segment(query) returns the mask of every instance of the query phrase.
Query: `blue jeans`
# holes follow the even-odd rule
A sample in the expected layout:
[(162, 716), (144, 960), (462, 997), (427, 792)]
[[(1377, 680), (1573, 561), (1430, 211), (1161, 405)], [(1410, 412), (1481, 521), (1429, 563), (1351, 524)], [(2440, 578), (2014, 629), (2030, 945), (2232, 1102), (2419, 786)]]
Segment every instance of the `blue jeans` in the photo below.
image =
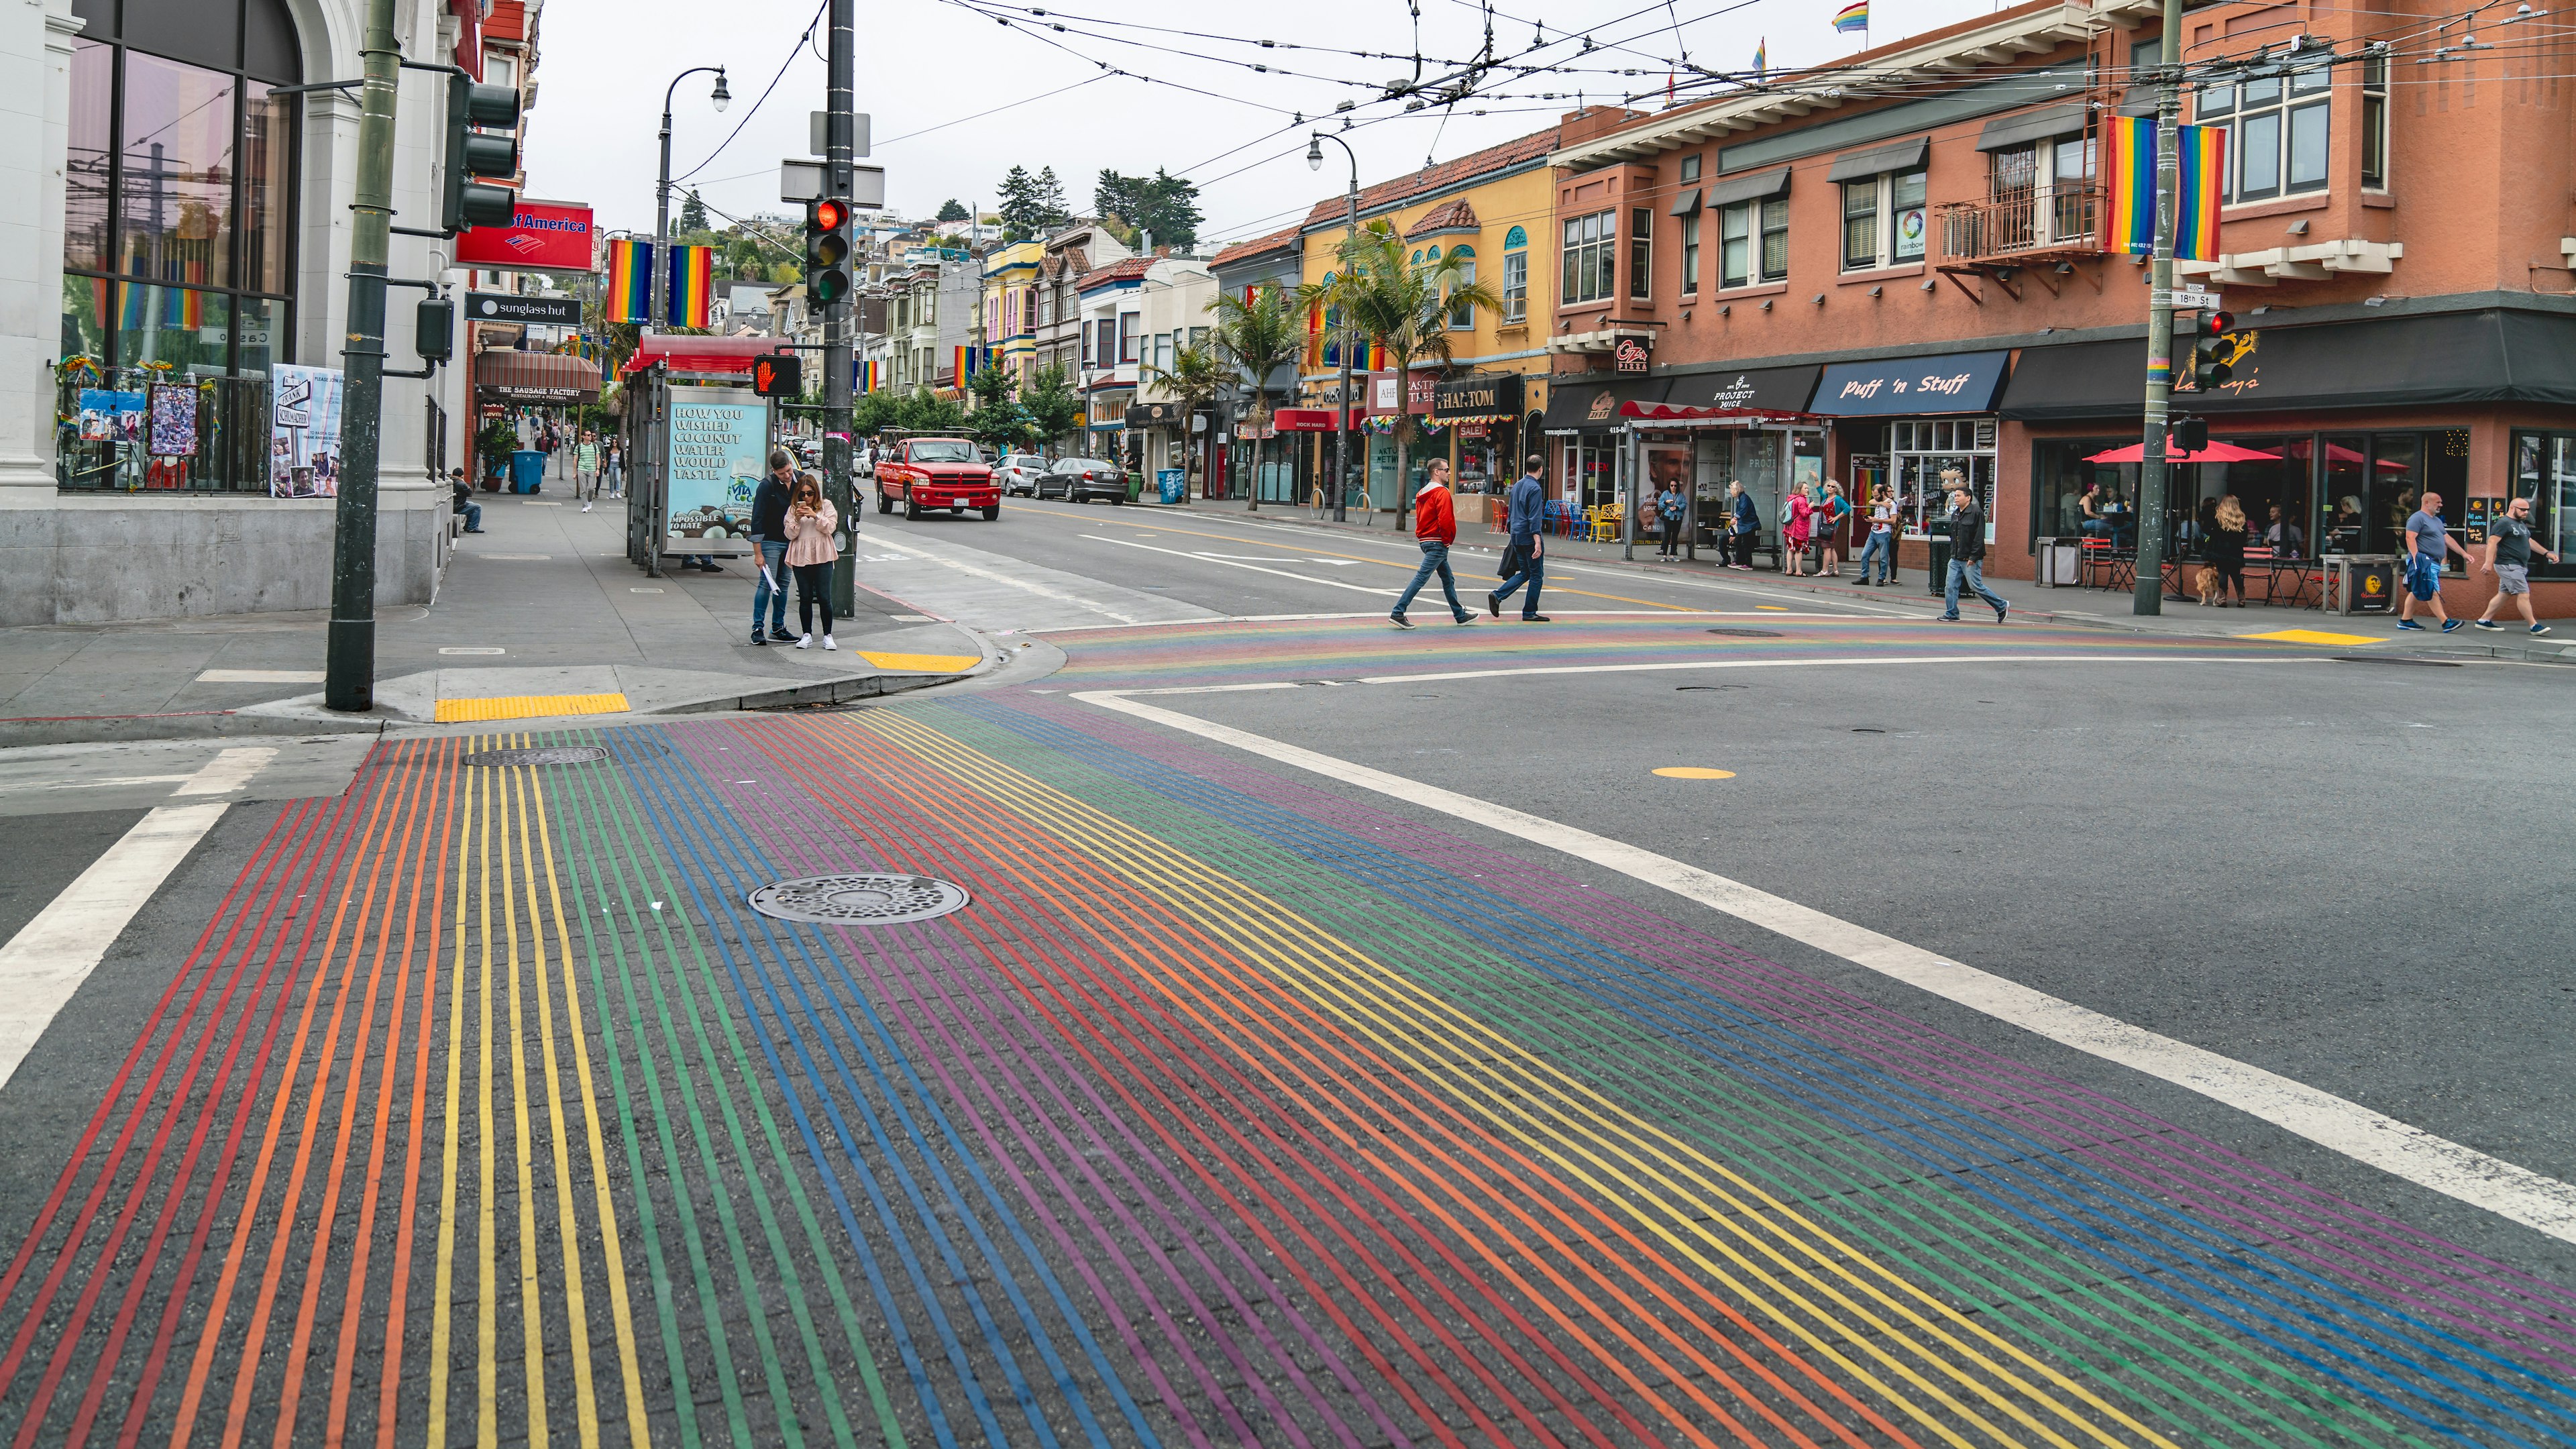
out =
[[(1544, 557), (1534, 551), (1529, 556), (1522, 572), (1503, 583), (1492, 595), (1498, 608), (1500, 602), (1526, 583), (1527, 591), (1523, 604), (1523, 618), (1531, 618), (1538, 614), (1539, 599), (1544, 577)], [(1533, 539), (1528, 545), (1535, 550), (1535, 544)]]
[(2007, 608), (2006, 602), (1987, 588), (1982, 581), (1982, 559), (1950, 559), (1945, 589), (1945, 620), (1959, 619), (1959, 605), (1963, 578), (1969, 588), (1989, 606), (2001, 612)]
[(1418, 540), (1423, 559), (1414, 577), (1402, 593), (1392, 611), (1392, 617), (1401, 618), (1418, 593), (1436, 572), (1441, 583), (1446, 600), (1454, 618), (1463, 621), (1473, 616), (1459, 604), (1454, 577), (1448, 558), (1448, 545), (1434, 539)]
[(468, 532), (481, 532), (482, 507), (479, 503), (469, 502), (463, 505), (464, 530)]
[[(787, 543), (762, 540), (759, 545), (764, 569), (756, 581), (752, 620), (753, 633), (761, 632), (764, 608), (768, 610), (770, 622), (768, 632), (773, 635), (783, 635), (788, 593), (788, 579), (784, 559)], [(778, 580), (774, 590), (770, 582), (772, 576)]]
[(1879, 559), (1882, 578), (1892, 582), (1895, 576), (1895, 534), (1891, 531), (1884, 533), (1874, 532), (1868, 535), (1859, 563), (1860, 576), (1866, 582), (1871, 578), (1871, 559)]

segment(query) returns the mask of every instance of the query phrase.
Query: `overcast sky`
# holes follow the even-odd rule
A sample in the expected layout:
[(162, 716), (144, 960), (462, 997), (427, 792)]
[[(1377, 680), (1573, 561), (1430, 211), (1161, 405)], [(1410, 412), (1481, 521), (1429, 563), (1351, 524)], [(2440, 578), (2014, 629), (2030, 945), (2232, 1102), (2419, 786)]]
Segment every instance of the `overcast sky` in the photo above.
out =
[[(1408, 116), (1374, 98), (1387, 80), (1413, 75), (1414, 23), (1403, 0), (1312, 0), (1295, 6), (1200, 0), (1075, 0), (1041, 20), (985, 0), (859, 0), (858, 107), (874, 117), (875, 163), (886, 167), (889, 203), (923, 216), (951, 197), (988, 207), (1009, 166), (1053, 166), (1075, 211), (1086, 210), (1097, 171), (1169, 169), (1200, 181), (1207, 239), (1221, 242), (1278, 228), (1344, 187), (1348, 166), (1334, 146), (1321, 176), (1306, 167), (1299, 111), (1311, 119), (1350, 99), (1364, 185), (1550, 125), (1581, 94), (1596, 102), (1660, 85), (1676, 52), (1716, 71), (1744, 70), (1762, 41), (1772, 68), (1825, 63), (1859, 49), (1828, 22), (1842, 0), (1681, 0), (1642, 7), (1633, 0), (1519, 0), (1494, 16), (1497, 52), (1514, 57), (1536, 37), (1592, 36), (1591, 55), (1574, 39), (1539, 54), (1570, 68), (1559, 75), (1489, 81), (1502, 96)], [(720, 116), (709, 103), (712, 76), (689, 76), (673, 100), (674, 213), (686, 184), (723, 213), (777, 212), (777, 161), (807, 154), (807, 113), (824, 105), (823, 31), (808, 51), (793, 51), (819, 0), (554, 0), (543, 9), (538, 105), (530, 114), (526, 161), (532, 197), (592, 203), (603, 229), (652, 230), (659, 100), (677, 71), (700, 64), (726, 65), (733, 105)], [(1421, 0), (1421, 51), (1434, 62), (1475, 55), (1487, 13), (1467, 0)], [(1874, 0), (1871, 41), (1881, 44), (1993, 9), (1992, 0)], [(1403, 54), (1399, 61), (1341, 52)]]

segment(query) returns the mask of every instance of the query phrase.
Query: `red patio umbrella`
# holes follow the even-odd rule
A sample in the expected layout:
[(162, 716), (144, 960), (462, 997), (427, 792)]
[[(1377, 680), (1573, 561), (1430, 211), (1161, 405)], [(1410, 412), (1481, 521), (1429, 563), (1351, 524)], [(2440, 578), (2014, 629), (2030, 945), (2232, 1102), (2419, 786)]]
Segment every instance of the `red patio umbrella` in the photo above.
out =
[[(2280, 454), (2248, 449), (2220, 442), (2213, 442), (2198, 452), (2184, 453), (2168, 452), (2167, 461), (2175, 463), (2194, 463), (2280, 460)], [(2089, 456), (2086, 461), (2105, 463), (2137, 463), (2143, 461), (2144, 445), (2139, 443)]]

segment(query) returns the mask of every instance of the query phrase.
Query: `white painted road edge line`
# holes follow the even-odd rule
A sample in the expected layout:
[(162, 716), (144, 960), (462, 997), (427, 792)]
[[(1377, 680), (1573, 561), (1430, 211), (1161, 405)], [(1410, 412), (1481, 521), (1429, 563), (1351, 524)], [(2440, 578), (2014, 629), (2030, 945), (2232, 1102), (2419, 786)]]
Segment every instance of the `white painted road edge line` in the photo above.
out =
[(1126, 624), (1147, 623), (1133, 615), (1028, 580), (1015, 577), (937, 552), (906, 537), (899, 546), (915, 551), (923, 560), (981, 579), (1109, 617)]
[(2139, 1027), (1685, 863), (1544, 818), (1103, 691), (1079, 691), (1070, 698), (1210, 740), (1488, 828), (1600, 865), (2083, 1052), (2186, 1088), (2378, 1169), (2565, 1241), (2576, 1242), (2576, 1185), (2536, 1173), (2289, 1078)]
[(1082, 534), (1083, 539), (1135, 548), (1199, 562), (1214, 563), (1304, 582), (1391, 598), (1401, 595), (1401, 588), (1380, 588), (1349, 583), (1339, 580), (1321, 578), (1193, 552), (1187, 552), (1098, 535)]
[[(0, 1088), (5, 1086), (34, 1045), (141, 908), (227, 810), (226, 801), (154, 807), (0, 948)], [(277, 754), (272, 747), (244, 747), (224, 750), (171, 793), (174, 797), (228, 793), (241, 787)]]

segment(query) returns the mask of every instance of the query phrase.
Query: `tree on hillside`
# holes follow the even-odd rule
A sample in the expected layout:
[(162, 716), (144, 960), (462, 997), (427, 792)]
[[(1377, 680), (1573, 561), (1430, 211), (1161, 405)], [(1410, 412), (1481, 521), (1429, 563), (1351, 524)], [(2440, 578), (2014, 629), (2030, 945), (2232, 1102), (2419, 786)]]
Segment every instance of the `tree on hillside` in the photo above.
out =
[(697, 190), (693, 188), (687, 193), (679, 213), (678, 226), (682, 232), (696, 232), (709, 230), (710, 225), (708, 213)]
[(1185, 252), (1194, 248), (1203, 217), (1196, 204), (1197, 186), (1160, 168), (1152, 177), (1124, 175), (1106, 167), (1099, 173), (1093, 200), (1095, 212), (1120, 219), (1127, 227), (1149, 234), (1155, 245)]
[(1049, 224), (1047, 207), (1040, 193), (1040, 182), (1021, 166), (1013, 165), (999, 186), (1000, 202), (998, 212), (1003, 230), (1003, 242), (1007, 244), (1043, 235)]
[(1044, 166), (1035, 178), (1036, 198), (1044, 213), (1044, 232), (1049, 234), (1069, 224), (1072, 218), (1067, 205), (1062, 185), (1050, 166)]
[(960, 201), (952, 197), (944, 202), (933, 220), (938, 223), (965, 221), (970, 220), (970, 214)]

